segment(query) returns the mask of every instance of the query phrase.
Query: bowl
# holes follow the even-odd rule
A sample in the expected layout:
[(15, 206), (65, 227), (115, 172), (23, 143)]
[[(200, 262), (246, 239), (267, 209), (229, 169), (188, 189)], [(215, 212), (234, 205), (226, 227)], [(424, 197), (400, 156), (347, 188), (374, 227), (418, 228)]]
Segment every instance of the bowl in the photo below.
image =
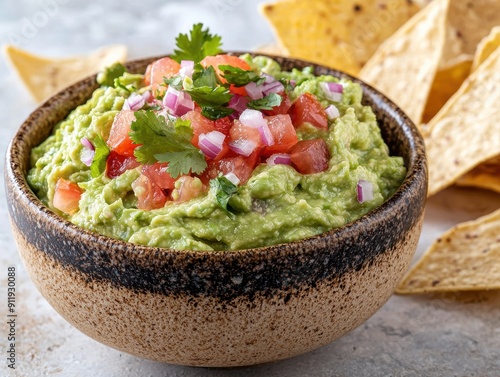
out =
[[(408, 174), (398, 191), (379, 207), (350, 224), (304, 240), (272, 246), (229, 252), (181, 251), (137, 245), (109, 238), (77, 227), (44, 206), (31, 190), (25, 178), (29, 165), (30, 150), (47, 137), (56, 123), (65, 118), (72, 109), (86, 101), (97, 87), (95, 76), (84, 79), (47, 100), (28, 117), (10, 143), (6, 157), (5, 182), (12, 228), (21, 258), (34, 284), (56, 311), (83, 333), (106, 345), (137, 356), (169, 363), (197, 366), (224, 367), (258, 364), (292, 357), (330, 343), (363, 323), (387, 301), (410, 264), (421, 232), (427, 187), (427, 171), (423, 140), (409, 118), (389, 100), (368, 85), (344, 73), (299, 60), (272, 56), (286, 69), (312, 66), (317, 74), (330, 74), (359, 82), (364, 92), (364, 103), (372, 106), (379, 121), (383, 136), (393, 155), (403, 156)], [(157, 57), (127, 63), (130, 72), (141, 72)]]

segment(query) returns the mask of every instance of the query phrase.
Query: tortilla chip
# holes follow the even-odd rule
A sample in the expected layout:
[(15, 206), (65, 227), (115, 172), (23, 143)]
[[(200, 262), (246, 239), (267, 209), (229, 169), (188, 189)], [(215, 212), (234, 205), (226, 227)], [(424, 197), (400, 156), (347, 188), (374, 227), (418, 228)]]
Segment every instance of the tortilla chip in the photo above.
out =
[(478, 45), (474, 58), (471, 70), (473, 71), (477, 69), (481, 63), (485, 61), (500, 45), (500, 26), (498, 26), (493, 28), (488, 36), (484, 37)]
[(424, 123), (428, 123), (439, 111), (458, 89), (469, 75), (471, 70), (472, 60), (466, 59), (453, 66), (440, 70), (436, 73), (429, 95), (421, 121)]
[(127, 48), (123, 45), (112, 45), (101, 48), (86, 56), (78, 56), (61, 59), (51, 59), (35, 55), (10, 45), (4, 46), (4, 53), (35, 100), (39, 102), (47, 98), (73, 83), (89, 75), (94, 74), (106, 67), (116, 62), (124, 62), (126, 59)]
[(500, 2), (497, 0), (480, 0), (470, 1), (452, 0), (449, 5), (446, 21), (446, 29), (447, 31), (446, 40), (439, 68), (444, 69), (454, 66), (461, 61), (468, 60), (473, 61), (477, 46), (483, 38), (489, 34), (492, 28), (500, 24)]
[(420, 123), (429, 94), (437, 72), (445, 41), (445, 21), (449, 0), (435, 0), (418, 13), (380, 46), (360, 72), (360, 78), (371, 84), (397, 103), (416, 124)]
[(395, 293), (406, 294), (493, 289), (500, 289), (500, 209), (493, 213), (475, 220), (457, 225), (444, 234), (429, 248), (421, 259), (405, 276), (397, 289)]
[(496, 157), (478, 166), (458, 179), (456, 183), (457, 185), (464, 186), (475, 187), (494, 191), (500, 193), (500, 156)]
[(497, 105), (500, 101), (500, 49), (497, 49), (476, 71), (472, 73), (460, 88), (428, 125), (424, 135), (429, 169), (429, 196), (434, 194), (455, 182), (458, 178), (482, 163), (500, 155), (500, 112)]
[(393, 33), (421, 8), (417, 5), (407, 0), (362, 0), (352, 1), (342, 0), (338, 1), (322, 0), (313, 1), (307, 0), (283, 0), (275, 3), (264, 4), (259, 8), (272, 26), (279, 41), (293, 57), (299, 58), (322, 64), (354, 74), (358, 73), (361, 68), (382, 42)]

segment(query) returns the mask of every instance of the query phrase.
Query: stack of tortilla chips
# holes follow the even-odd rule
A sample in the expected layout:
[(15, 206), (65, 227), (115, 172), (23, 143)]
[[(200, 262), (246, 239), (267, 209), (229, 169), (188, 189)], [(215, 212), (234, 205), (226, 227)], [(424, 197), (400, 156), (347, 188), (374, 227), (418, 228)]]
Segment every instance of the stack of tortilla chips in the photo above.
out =
[[(378, 89), (399, 105), (417, 125), (425, 139), (429, 168), (429, 197), (453, 184), (485, 188), (500, 193), (500, 0), (463, 0), (401, 1), (329, 1), (283, 0), (262, 6), (263, 13), (274, 27), (283, 51), (294, 57), (302, 58), (343, 70), (358, 76)], [(465, 290), (500, 289), (500, 210), (473, 221), (457, 225), (441, 236), (412, 268), (396, 290), (402, 294)]]

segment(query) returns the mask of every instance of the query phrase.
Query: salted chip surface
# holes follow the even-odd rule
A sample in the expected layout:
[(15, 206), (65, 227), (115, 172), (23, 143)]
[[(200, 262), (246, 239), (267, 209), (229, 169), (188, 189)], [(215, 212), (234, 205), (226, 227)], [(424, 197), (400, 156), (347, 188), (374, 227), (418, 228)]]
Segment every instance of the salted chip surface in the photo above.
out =
[(429, 293), (434, 292), (479, 290), (492, 289), (500, 289), (500, 209), (490, 214), (473, 221), (463, 223), (454, 227), (440, 237), (426, 252), (416, 265), (410, 269), (397, 288), (396, 293), (403, 294)]
[(260, 9), (273, 28), (279, 42), (289, 53), (293, 57), (307, 60), (345, 71), (352, 74), (357, 74), (361, 68), (375, 51), (379, 45), (416, 13), (421, 9), (421, 5), (405, 0), (365, 0), (353, 1), (341, 0), (337, 1), (325, 0), (283, 0), (272, 3), (264, 3)]
[(85, 56), (76, 56), (67, 58), (53, 59), (35, 55), (11, 45), (4, 46), (5, 56), (19, 76), (26, 87), (36, 101), (41, 102), (69, 85), (89, 75), (97, 73), (106, 67), (111, 65), (116, 62), (125, 62), (127, 55), (127, 48), (123, 45), (111, 45), (103, 47)]
[(424, 133), (429, 170), (429, 196), (451, 185), (460, 177), (480, 164), (500, 155), (500, 112), (497, 107), (500, 102), (500, 49), (496, 49), (492, 55), (471, 74), (460, 88), (435, 117), (429, 123)]
[(368, 82), (394, 101), (418, 126), (422, 117), (439, 65), (445, 41), (445, 21), (449, 0), (435, 0), (418, 13), (380, 46), (359, 73), (361, 79)]

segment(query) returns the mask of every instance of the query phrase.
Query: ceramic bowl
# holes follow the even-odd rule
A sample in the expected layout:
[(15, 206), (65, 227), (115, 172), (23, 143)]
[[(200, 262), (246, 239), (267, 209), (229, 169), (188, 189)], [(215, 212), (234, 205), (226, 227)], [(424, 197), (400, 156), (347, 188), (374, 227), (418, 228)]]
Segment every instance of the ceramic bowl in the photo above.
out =
[[(116, 240), (78, 228), (44, 206), (32, 192), (25, 179), (31, 149), (47, 137), (56, 123), (66, 117), (72, 109), (86, 101), (97, 87), (94, 77), (89, 77), (55, 95), (36, 109), (22, 125), (10, 144), (6, 157), (5, 180), (12, 227), (22, 260), (33, 282), (49, 303), (68, 321), (85, 334), (104, 344), (140, 357), (183, 365), (224, 367), (257, 364), (293, 357), (329, 343), (362, 324), (388, 300), (412, 259), (421, 230), (427, 186), (427, 172), (423, 140), (409, 118), (389, 100), (367, 85), (341, 72), (298, 60), (275, 57), (285, 69), (313, 66), (316, 74), (330, 74), (359, 82), (364, 90), (364, 103), (372, 106), (392, 154), (402, 156), (408, 169), (407, 176), (398, 191), (381, 206), (348, 225), (302, 241), (233, 252), (180, 251), (136, 245)], [(128, 63), (127, 68), (133, 72), (143, 72), (153, 58)]]

